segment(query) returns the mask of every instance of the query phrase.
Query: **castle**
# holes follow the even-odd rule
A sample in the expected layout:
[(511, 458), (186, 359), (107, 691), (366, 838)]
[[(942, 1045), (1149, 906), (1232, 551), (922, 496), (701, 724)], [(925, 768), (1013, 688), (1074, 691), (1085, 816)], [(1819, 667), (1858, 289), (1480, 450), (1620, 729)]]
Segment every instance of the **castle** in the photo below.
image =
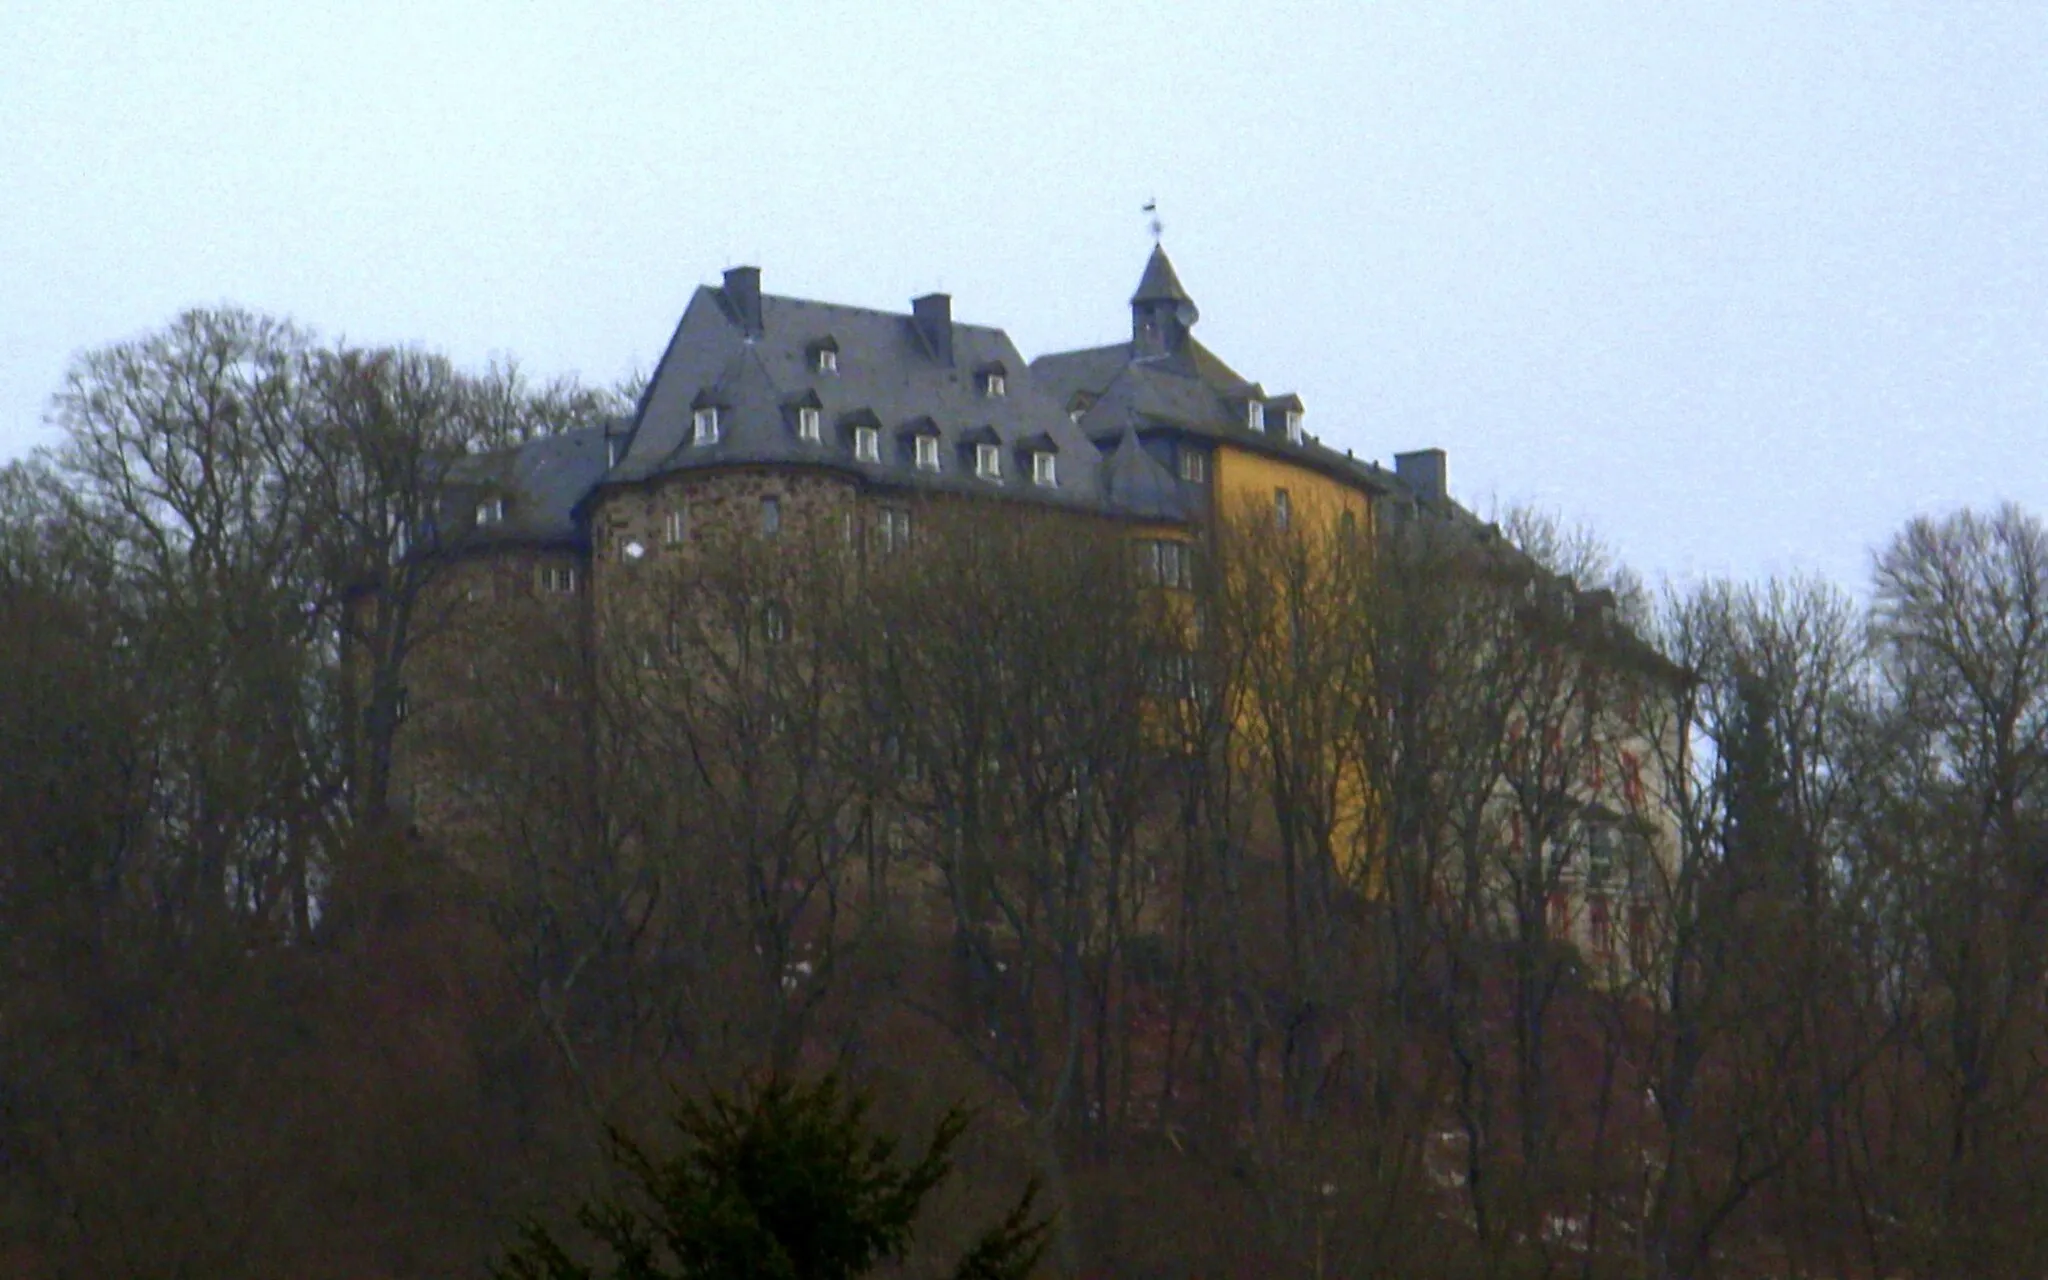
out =
[[(1432, 448), (1397, 455), (1391, 470), (1325, 446), (1307, 431), (1303, 402), (1238, 374), (1192, 335), (1199, 312), (1162, 248), (1154, 247), (1131, 298), (1128, 340), (1025, 360), (1002, 330), (956, 322), (946, 294), (919, 297), (901, 314), (763, 294), (759, 268), (739, 266), (694, 294), (631, 417), (456, 462), (442, 536), (471, 567), (464, 593), (538, 599), (589, 645), (607, 617), (712, 536), (836, 536), (868, 555), (909, 548), (920, 513), (963, 504), (1099, 523), (1135, 544), (1145, 577), (1161, 588), (1192, 589), (1223, 525), (1253, 521), (1270, 530), (1370, 538), (1377, 530), (1417, 522), (1451, 528), (1512, 558), (1494, 532), (1448, 497), (1444, 453)], [(1610, 750), (1581, 793), (1591, 820), (1583, 864), (1611, 863), (1622, 793), (1640, 811), (1642, 747)], [(1654, 670), (1655, 658), (1611, 619), (1612, 598), (1529, 570), (1530, 598), (1558, 607), (1579, 636)], [(1621, 913), (1582, 875), (1575, 892), (1550, 902), (1559, 932), (1611, 950)], [(1338, 788), (1345, 842), (1363, 849), (1374, 781), (1356, 769)], [(766, 623), (779, 634), (788, 622), (772, 613)]]

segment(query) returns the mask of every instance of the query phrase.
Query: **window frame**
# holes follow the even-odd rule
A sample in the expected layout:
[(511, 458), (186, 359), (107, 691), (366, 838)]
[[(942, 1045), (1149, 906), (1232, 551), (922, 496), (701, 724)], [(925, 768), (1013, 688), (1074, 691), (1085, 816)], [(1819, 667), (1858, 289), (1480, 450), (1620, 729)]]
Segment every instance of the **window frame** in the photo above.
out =
[(1265, 429), (1264, 402), (1255, 399), (1247, 400), (1246, 419), (1247, 430), (1263, 433)]
[(1001, 466), (1001, 446), (991, 443), (977, 443), (975, 447), (975, 473), (977, 478), (998, 482), (1002, 479)]
[(1291, 530), (1293, 526), (1293, 511), (1290, 492), (1287, 488), (1279, 487), (1274, 490), (1274, 505), (1275, 521), (1277, 528), (1283, 531)]
[(1303, 413), (1299, 410), (1289, 408), (1285, 413), (1285, 433), (1290, 444), (1300, 447), (1304, 442)]
[(816, 349), (814, 357), (814, 371), (820, 374), (836, 375), (839, 371), (838, 352), (834, 348), (822, 346)]
[(692, 427), (692, 447), (703, 447), (717, 444), (721, 437), (721, 426), (718, 406), (705, 406), (693, 410)]
[(822, 413), (818, 407), (805, 405), (797, 408), (797, 433), (799, 440), (814, 443), (822, 442)]
[(914, 437), (914, 462), (916, 469), (935, 473), (941, 471), (940, 439), (937, 435), (921, 434)]
[(853, 450), (856, 461), (874, 463), (880, 463), (880, 433), (878, 428), (871, 426), (855, 426), (853, 430)]
[(1195, 484), (1206, 484), (1208, 479), (1208, 455), (1201, 450), (1183, 446), (1178, 450), (1180, 479), (1184, 482)]
[(1046, 450), (1038, 450), (1032, 452), (1032, 475), (1033, 483), (1041, 487), (1057, 487), (1057, 454)]
[(667, 511), (663, 526), (663, 544), (667, 546), (676, 546), (686, 542), (688, 533), (687, 505), (679, 505)]
[(877, 540), (883, 554), (894, 554), (908, 548), (911, 542), (913, 525), (910, 511), (904, 508), (884, 506), (878, 511)]

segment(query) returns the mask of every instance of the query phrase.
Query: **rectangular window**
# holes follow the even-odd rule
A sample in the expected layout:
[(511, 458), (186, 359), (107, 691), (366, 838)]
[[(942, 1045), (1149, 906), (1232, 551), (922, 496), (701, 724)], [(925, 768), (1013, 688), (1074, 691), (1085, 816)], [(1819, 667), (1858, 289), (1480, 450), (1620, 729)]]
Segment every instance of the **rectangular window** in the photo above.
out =
[(1291, 444), (1299, 446), (1304, 442), (1303, 423), (1302, 413), (1298, 410), (1288, 410), (1285, 415), (1285, 424), (1287, 439)]
[(815, 443), (821, 439), (820, 410), (814, 407), (805, 406), (798, 409), (797, 415), (798, 435), (801, 440)]
[(1263, 432), (1265, 427), (1264, 406), (1262, 402), (1254, 400), (1247, 403), (1247, 411), (1246, 424), (1249, 430), (1256, 432)]
[(1006, 391), (1005, 375), (999, 373), (990, 373), (985, 375), (984, 392), (988, 398), (998, 398), (1004, 396)]
[(761, 530), (764, 535), (771, 536), (779, 534), (781, 527), (781, 514), (779, 497), (771, 495), (761, 498)]
[(1000, 461), (1001, 456), (999, 446), (985, 443), (976, 445), (976, 475), (981, 478), (990, 479), (999, 479), (1001, 474)]
[(693, 444), (698, 447), (718, 443), (720, 430), (719, 411), (716, 407), (707, 407), (695, 410), (693, 414)]
[(1275, 489), (1275, 503), (1274, 507), (1275, 521), (1278, 528), (1284, 531), (1290, 529), (1292, 524), (1291, 496), (1286, 488)]
[(1183, 447), (1179, 453), (1179, 463), (1180, 477), (1183, 481), (1191, 483), (1205, 483), (1207, 478), (1206, 455), (1199, 450)]
[(772, 603), (763, 610), (763, 629), (765, 637), (769, 642), (779, 644), (787, 639), (789, 631), (789, 622), (786, 610), (781, 605)]
[(820, 348), (816, 354), (816, 367), (818, 372), (828, 374), (836, 373), (838, 369), (837, 352), (830, 348)]
[(865, 462), (879, 462), (879, 431), (872, 427), (855, 427), (854, 432), (854, 443), (856, 459)]
[(1048, 487), (1056, 485), (1056, 455), (1050, 452), (1033, 452), (1033, 479), (1035, 484)]
[(663, 539), (665, 544), (673, 546), (685, 541), (687, 530), (686, 508), (678, 507), (668, 512), (665, 518), (663, 529)]
[(1603, 888), (1609, 883), (1614, 873), (1614, 832), (1605, 824), (1593, 826), (1588, 833), (1586, 878), (1589, 888)]
[(879, 514), (878, 539), (882, 552), (893, 553), (908, 547), (911, 535), (911, 517), (907, 510), (895, 508), (883, 508)]
[(577, 572), (575, 568), (564, 566), (543, 566), (539, 571), (539, 581), (541, 589), (549, 594), (573, 594), (577, 589)]
[(1191, 589), (1194, 585), (1194, 548), (1188, 544), (1170, 540), (1153, 540), (1143, 544), (1142, 569), (1148, 580), (1159, 586), (1181, 589)]
[(505, 504), (502, 498), (492, 498), (481, 503), (477, 506), (475, 523), (479, 526), (495, 525), (503, 520), (505, 512)]
[(915, 438), (915, 461), (918, 469), (927, 471), (936, 472), (940, 470), (940, 441), (936, 435), (920, 435)]

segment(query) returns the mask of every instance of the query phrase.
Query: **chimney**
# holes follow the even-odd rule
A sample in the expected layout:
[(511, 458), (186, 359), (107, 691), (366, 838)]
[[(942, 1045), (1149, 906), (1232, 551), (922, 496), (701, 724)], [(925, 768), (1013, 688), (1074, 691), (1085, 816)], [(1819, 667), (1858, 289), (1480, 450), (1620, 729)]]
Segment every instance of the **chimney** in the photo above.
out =
[(759, 267), (743, 266), (725, 270), (723, 292), (745, 335), (750, 338), (761, 336), (764, 332)]
[(1394, 455), (1396, 476), (1425, 501), (1440, 502), (1447, 500), (1447, 456), (1442, 449), (1432, 448)]
[(933, 356), (940, 364), (950, 366), (953, 362), (953, 332), (949, 294), (934, 293), (913, 299), (913, 323)]

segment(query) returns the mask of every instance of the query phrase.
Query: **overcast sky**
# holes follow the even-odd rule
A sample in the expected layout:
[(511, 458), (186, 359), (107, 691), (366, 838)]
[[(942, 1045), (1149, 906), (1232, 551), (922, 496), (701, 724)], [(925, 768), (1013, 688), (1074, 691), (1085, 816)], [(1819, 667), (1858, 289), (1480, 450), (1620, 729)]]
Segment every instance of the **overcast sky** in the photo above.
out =
[(692, 288), (737, 263), (759, 263), (769, 292), (903, 310), (917, 293), (949, 290), (960, 319), (1004, 326), (1027, 355), (1120, 339), (1149, 240), (1140, 205), (1159, 199), (1168, 249), (1203, 313), (1197, 335), (1247, 376), (1305, 398), (1311, 432), (1369, 458), (1433, 444), (1449, 450), (1453, 493), (1477, 509), (1530, 501), (1597, 528), (1647, 577), (1815, 571), (1861, 591), (1871, 548), (1912, 514), (2013, 498), (2047, 515), (2048, 3), (2021, 2), (1401, 3), (683, 3), (678, 0), (295, 0), (0, 0), (0, 459), (52, 440), (43, 414), (73, 352), (159, 326), (185, 306), (234, 301), (358, 340), (425, 342), (469, 363), (510, 353), (536, 372), (607, 382), (656, 360)]

